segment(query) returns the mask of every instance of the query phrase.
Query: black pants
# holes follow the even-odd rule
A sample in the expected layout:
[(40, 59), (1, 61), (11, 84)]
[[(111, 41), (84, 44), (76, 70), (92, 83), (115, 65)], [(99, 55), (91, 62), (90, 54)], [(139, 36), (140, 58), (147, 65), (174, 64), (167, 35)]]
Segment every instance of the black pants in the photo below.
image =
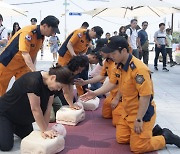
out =
[(32, 124), (26, 125), (17, 125), (12, 123), (9, 119), (4, 116), (0, 116), (0, 150), (4, 151), (8, 151), (12, 149), (14, 142), (14, 134), (15, 134), (21, 138), (22, 139), (28, 135), (33, 131), (33, 127)]
[(173, 63), (172, 52), (172, 48), (166, 48), (166, 52), (169, 56), (170, 60), (170, 63)]
[(143, 57), (143, 62), (147, 65), (148, 65), (149, 55), (149, 50), (144, 51), (146, 50), (142, 50), (142, 52), (139, 52), (139, 59), (141, 60)]
[(157, 45), (155, 45), (155, 53), (154, 66), (157, 67), (157, 62), (159, 57), (160, 51), (162, 53), (163, 59), (163, 67), (166, 67), (166, 50), (165, 45), (161, 45), (160, 49), (159, 47), (158, 49)]

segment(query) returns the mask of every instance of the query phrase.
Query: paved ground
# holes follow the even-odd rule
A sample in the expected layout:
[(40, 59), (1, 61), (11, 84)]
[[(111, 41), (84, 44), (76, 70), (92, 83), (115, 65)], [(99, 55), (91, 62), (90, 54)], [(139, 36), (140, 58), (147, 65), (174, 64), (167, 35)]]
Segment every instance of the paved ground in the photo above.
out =
[[(179, 115), (180, 103), (180, 65), (177, 65), (171, 68), (169, 66), (167, 67), (171, 70), (168, 72), (162, 72), (162, 63), (160, 63), (159, 66), (159, 70), (158, 72), (154, 72), (152, 76), (153, 77), (155, 94), (155, 99), (157, 106), (157, 122), (160, 126), (170, 128), (172, 131), (180, 136), (180, 113)], [(37, 65), (38, 70), (47, 70), (48, 67), (51, 66), (52, 62), (52, 56), (50, 52), (46, 51), (42, 61), (41, 59), (40, 61), (40, 55), (38, 55), (38, 60)], [(160, 154), (178, 154), (180, 153), (180, 149), (174, 146), (169, 145), (164, 149), (157, 152)], [(153, 70), (153, 66), (154, 52), (150, 52), (150, 63), (149, 67)], [(19, 153), (19, 142), (18, 140), (15, 147), (13, 152), (8, 152), (8, 154), (11, 153)], [(14, 80), (12, 80), (11, 85), (13, 81)], [(4, 152), (0, 152), (0, 154), (2, 153)]]

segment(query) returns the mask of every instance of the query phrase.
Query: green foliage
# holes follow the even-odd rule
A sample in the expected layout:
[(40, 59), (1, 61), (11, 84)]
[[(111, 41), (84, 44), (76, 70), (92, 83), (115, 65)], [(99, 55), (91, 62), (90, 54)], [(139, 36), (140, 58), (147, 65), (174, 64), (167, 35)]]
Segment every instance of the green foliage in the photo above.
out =
[(173, 43), (180, 43), (180, 32), (174, 31), (176, 32), (173, 32), (172, 36), (173, 38)]

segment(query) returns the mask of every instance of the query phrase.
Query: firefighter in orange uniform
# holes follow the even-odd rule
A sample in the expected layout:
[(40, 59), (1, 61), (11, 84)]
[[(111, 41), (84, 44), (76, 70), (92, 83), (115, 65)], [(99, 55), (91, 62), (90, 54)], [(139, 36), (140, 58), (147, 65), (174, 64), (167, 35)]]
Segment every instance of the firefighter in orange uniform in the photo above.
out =
[(167, 128), (163, 128), (160, 133), (156, 136), (152, 136), (153, 128), (156, 118), (156, 112), (155, 103), (153, 99), (154, 94), (153, 89), (153, 84), (151, 79), (151, 75), (149, 70), (145, 64), (133, 56), (128, 52), (128, 42), (123, 38), (119, 36), (112, 36), (110, 40), (106, 47), (109, 52), (110, 57), (112, 58), (114, 62), (118, 64), (111, 77), (109, 83), (108, 83), (99, 89), (95, 91), (89, 91), (80, 98), (85, 101), (94, 97), (100, 94), (102, 94), (110, 90), (115, 87), (116, 78), (116, 74), (120, 74), (118, 82), (119, 89), (122, 96), (122, 103), (120, 103), (122, 107), (120, 111), (121, 116), (116, 127), (116, 139), (118, 143), (125, 144), (129, 143), (131, 151), (135, 153), (143, 153), (158, 150), (164, 148), (166, 144), (174, 144), (180, 148), (180, 137), (174, 134)]
[(60, 48), (58, 52), (59, 53), (59, 57), (58, 62), (61, 66), (66, 66), (72, 57), (77, 55), (86, 53), (90, 43), (91, 39), (100, 38), (102, 36), (103, 32), (102, 28), (98, 26), (96, 26), (89, 30), (85, 29), (78, 29), (71, 33), (64, 42)]
[[(103, 33), (103, 29), (101, 27), (97, 26), (96, 26), (89, 30), (85, 29), (78, 29), (71, 33), (64, 42), (60, 48), (58, 52), (59, 53), (58, 64), (60, 64), (62, 66), (66, 66), (68, 63), (72, 58), (72, 57), (77, 55), (84, 54), (86, 53), (90, 43), (92, 39), (99, 38), (101, 37)], [(78, 93), (78, 95), (80, 95), (84, 94), (84, 91), (82, 87), (80, 86), (76, 86)], [(81, 74), (88, 74), (83, 72), (82, 72)]]
[(1, 96), (6, 92), (9, 82), (14, 75), (16, 80), (24, 74), (30, 71), (35, 71), (35, 65), (34, 63), (36, 59), (37, 53), (42, 45), (42, 44), (44, 40), (44, 36), (50, 36), (54, 33), (60, 33), (58, 27), (59, 21), (56, 17), (52, 16), (47, 16), (42, 20), (40, 25), (33, 25), (25, 27), (18, 31), (10, 40), (7, 46), (4, 50), (0, 56), (0, 96)]
[[(106, 39), (99, 39), (97, 42), (97, 48), (99, 48), (100, 54), (101, 54), (103, 58), (105, 58), (101, 72), (102, 73), (90, 79), (86, 80), (81, 79), (77, 79), (75, 83), (77, 85), (83, 86), (85, 85), (94, 83), (99, 82), (105, 80), (106, 77), (110, 77), (111, 75), (112, 70), (115, 68), (115, 64), (112, 59), (109, 58), (107, 52), (103, 50), (104, 44), (105, 46), (108, 42), (108, 40)], [(118, 105), (116, 104), (111, 105), (111, 103), (113, 99), (116, 95), (118, 89), (116, 86), (116, 88), (110, 91), (110, 93), (104, 101), (103, 104), (102, 112), (102, 116), (105, 118), (112, 118), (112, 105), (114, 108)]]

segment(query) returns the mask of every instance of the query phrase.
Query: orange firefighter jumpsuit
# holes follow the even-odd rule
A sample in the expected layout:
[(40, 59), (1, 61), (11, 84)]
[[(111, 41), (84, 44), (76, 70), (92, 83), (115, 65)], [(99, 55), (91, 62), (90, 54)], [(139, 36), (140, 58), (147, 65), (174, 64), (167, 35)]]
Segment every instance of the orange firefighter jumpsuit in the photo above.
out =
[[(165, 147), (165, 140), (163, 136), (152, 136), (152, 130), (154, 126), (156, 117), (156, 113), (155, 104), (153, 100), (153, 84), (151, 79), (150, 72), (146, 65), (138, 59), (133, 56), (129, 54), (129, 58), (124, 66), (119, 66), (112, 74), (111, 79), (110, 77), (110, 82), (115, 84), (116, 80), (116, 72), (120, 73), (120, 76), (118, 86), (122, 96), (122, 103), (120, 103), (122, 107), (120, 111), (121, 115), (117, 125), (116, 126), (116, 139), (118, 143), (123, 143), (125, 144), (130, 143), (130, 147), (132, 152), (137, 153), (141, 153), (148, 152), (161, 149)], [(147, 95), (151, 95), (151, 97), (147, 111), (143, 118), (143, 131), (139, 134), (135, 133), (134, 128), (134, 122), (135, 122), (139, 106), (139, 97), (144, 96), (149, 96)]]
[(27, 26), (23, 28), (14, 34), (14, 35), (9, 41), (6, 47), (0, 56), (0, 96), (1, 96), (6, 92), (9, 82), (14, 75), (16, 80), (24, 74), (30, 71), (30, 70), (26, 64), (23, 57), (22, 56), (22, 52), (28, 52), (30, 55), (33, 62), (35, 61), (37, 54), (37, 53), (42, 45), (42, 44), (44, 40), (44, 36), (41, 35), (40, 29), (40, 25), (33, 25), (31, 26)]
[[(88, 30), (84, 29), (78, 29), (76, 30), (72, 33), (69, 35), (60, 48), (58, 52), (59, 53), (58, 64), (61, 64), (59, 65), (64, 66), (68, 64), (68, 63), (72, 58), (72, 57), (67, 47), (68, 42), (70, 41), (72, 44), (75, 54), (77, 54), (77, 55), (86, 53), (89, 46), (91, 40), (88, 33)], [(80, 95), (84, 94), (84, 90), (83, 90), (82, 86), (76, 86), (78, 94), (79, 95)]]
[[(112, 113), (111, 102), (116, 95), (117, 91), (118, 91), (118, 87), (114, 88), (114, 89), (110, 91), (110, 93), (104, 101), (103, 103), (102, 112), (102, 116), (105, 118), (112, 118)], [(101, 76), (106, 76), (110, 77), (112, 72), (115, 67), (115, 64), (111, 59), (107, 58), (104, 63), (103, 66), (101, 73)]]

